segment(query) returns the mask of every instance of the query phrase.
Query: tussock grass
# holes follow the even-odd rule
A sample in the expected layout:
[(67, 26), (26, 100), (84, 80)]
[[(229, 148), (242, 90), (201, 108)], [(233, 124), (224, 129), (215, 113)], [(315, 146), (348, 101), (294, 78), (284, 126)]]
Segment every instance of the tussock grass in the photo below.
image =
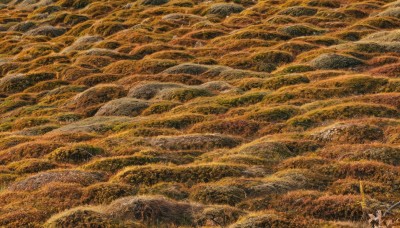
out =
[(69, 147), (65, 147), (59, 148), (47, 155), (47, 158), (54, 161), (62, 163), (69, 163), (76, 164), (83, 163), (93, 158), (94, 157), (103, 155), (105, 153), (103, 149), (98, 147), (94, 147), (89, 145), (82, 144), (78, 144)]
[(94, 172), (85, 172), (77, 170), (58, 170), (54, 171), (43, 172), (36, 174), (17, 182), (9, 187), (10, 190), (19, 191), (31, 191), (39, 189), (47, 184), (55, 182), (70, 183), (77, 183), (86, 186), (98, 182), (105, 179), (103, 174)]
[(58, 143), (49, 142), (43, 141), (31, 141), (33, 142), (29, 142), (18, 144), (20, 145), (15, 146), (3, 151), (0, 155), (0, 160), (2, 164), (8, 163), (14, 161), (18, 161), (25, 158), (37, 158), (41, 157), (62, 146), (62, 144)]
[[(399, 64), (400, 50), (399, 13), (399, 1), (383, 0), (370, 1), (328, 0), (253, 1), (249, 0), (220, 1), (168, 0), (111, 1), (96, 0), (0, 0), (0, 227), (367, 227), (366, 216), (398, 201), (399, 191), (400, 95)], [(392, 216), (384, 216), (385, 221), (393, 220), (393, 227), (398, 225), (399, 209), (392, 209)]]
[(185, 184), (214, 181), (225, 177), (240, 176), (246, 175), (244, 167), (235, 165), (213, 164), (204, 164), (206, 165), (184, 166), (179, 166), (175, 167), (171, 166), (148, 166), (127, 168), (119, 173), (113, 178), (116, 181), (120, 181), (133, 184), (151, 185), (162, 181), (166, 182), (170, 182), (187, 183)]
[[(363, 124), (351, 124), (341, 123), (329, 126), (315, 133), (314, 136), (317, 140), (324, 142), (330, 142), (328, 141), (338, 142), (357, 143), (361, 143), (373, 141), (379, 141), (384, 139), (384, 133), (382, 129), (378, 127), (373, 125)], [(307, 120), (305, 120), (304, 124), (307, 124)]]
[(28, 173), (34, 173), (48, 170), (58, 168), (58, 165), (52, 162), (46, 160), (38, 159), (27, 159), (23, 160), (11, 163), (7, 166), (9, 169), (17, 173), (23, 173), (21, 174)]

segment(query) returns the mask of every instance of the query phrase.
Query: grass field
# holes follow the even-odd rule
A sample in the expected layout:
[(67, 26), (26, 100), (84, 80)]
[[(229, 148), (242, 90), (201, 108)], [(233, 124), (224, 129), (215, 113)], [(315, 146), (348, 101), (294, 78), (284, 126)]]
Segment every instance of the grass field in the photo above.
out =
[(222, 227), (243, 228), (284, 227), (400, 227), (400, 178), (400, 0), (388, 0), (155, 0), (0, 0), (0, 227)]

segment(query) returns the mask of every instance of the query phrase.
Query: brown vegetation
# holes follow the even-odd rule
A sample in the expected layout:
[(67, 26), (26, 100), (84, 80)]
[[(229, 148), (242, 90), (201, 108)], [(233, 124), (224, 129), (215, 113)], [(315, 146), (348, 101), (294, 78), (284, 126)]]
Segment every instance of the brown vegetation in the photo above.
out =
[[(258, 1), (244, 0), (222, 1), (168, 0), (109, 1), (101, 0), (0, 0), (0, 227), (297, 227), (368, 227), (368, 214), (376, 216), (379, 209), (384, 213), (390, 205), (400, 201), (400, 4), (398, 0), (278, 0)], [(396, 207), (382, 217), (387, 228), (400, 226), (400, 208)]]

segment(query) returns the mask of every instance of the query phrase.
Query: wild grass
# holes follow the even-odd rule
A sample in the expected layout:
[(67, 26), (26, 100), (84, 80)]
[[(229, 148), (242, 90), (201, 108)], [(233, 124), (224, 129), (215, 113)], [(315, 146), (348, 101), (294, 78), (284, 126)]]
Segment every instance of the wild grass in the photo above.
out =
[(72, 0), (32, 1), (0, 0), (0, 227), (290, 227), (397, 227), (400, 223), (399, 201), (400, 87), (399, 73), (400, 41), (399, 1), (384, 0), (368, 1), (330, 0), (250, 1), (141, 0), (137, 1)]

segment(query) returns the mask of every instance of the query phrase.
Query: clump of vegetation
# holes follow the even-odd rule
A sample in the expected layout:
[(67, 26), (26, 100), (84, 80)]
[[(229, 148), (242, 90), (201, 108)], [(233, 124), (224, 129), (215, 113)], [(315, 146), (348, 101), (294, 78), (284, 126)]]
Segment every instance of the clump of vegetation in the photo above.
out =
[(289, 53), (281, 51), (269, 51), (265, 52), (259, 52), (255, 54), (251, 57), (253, 61), (258, 62), (264, 63), (265, 64), (269, 63), (279, 65), (286, 64), (291, 62), (294, 60), (293, 56)]
[(361, 196), (353, 195), (328, 195), (324, 196), (319, 193), (311, 192), (296, 191), (288, 193), (279, 199), (279, 201), (282, 206), (282, 211), (287, 210), (295, 210), (304, 215), (311, 215), (317, 218), (335, 219), (344, 220), (353, 219), (356, 221), (361, 219), (363, 212), (359, 202), (361, 201)]
[(88, 170), (94, 170), (110, 172), (115, 172), (129, 166), (137, 166), (156, 163), (167, 161), (166, 159), (156, 157), (148, 156), (140, 156), (134, 155), (132, 156), (113, 157), (107, 158), (103, 158), (92, 161), (85, 165), (84, 168)]
[(390, 17), (399, 18), (400, 14), (398, 7), (392, 9), (391, 8), (387, 9), (377, 15), (381, 16), (385, 16)]
[(322, 54), (313, 60), (311, 63), (312, 66), (319, 69), (337, 69), (350, 68), (358, 66), (363, 64), (363, 61), (360, 60), (356, 58), (348, 56), (336, 54)]
[(19, 144), (27, 142), (32, 140), (31, 138), (24, 136), (9, 136), (7, 137), (2, 137), (0, 141), (0, 149), (3, 150), (10, 148)]
[(41, 73), (19, 74), (6, 76), (6, 77), (1, 78), (0, 83), (0, 91), (4, 93), (14, 93), (21, 92), (31, 86), (32, 86), (41, 81), (54, 79), (56, 74), (52, 73), (42, 72)]
[(21, 160), (25, 158), (37, 158), (41, 157), (62, 146), (63, 145), (59, 143), (45, 142), (47, 141), (41, 142), (31, 141), (33, 142), (30, 142), (22, 143), (16, 146), (10, 148), (0, 153), (0, 163), (5, 164), (13, 161), (17, 161)]
[(107, 22), (105, 23), (104, 22), (97, 24), (96, 22), (91, 28), (91, 32), (103, 36), (109, 36), (120, 31), (125, 29), (126, 27), (123, 25), (119, 23), (111, 22)]
[(92, 172), (87, 172), (76, 170), (58, 170), (54, 171), (49, 171), (36, 174), (17, 182), (10, 186), (9, 189), (15, 191), (31, 191), (39, 189), (47, 184), (55, 182), (70, 183), (77, 183), (86, 186), (104, 180), (104, 175), (100, 173)]
[(113, 10), (114, 9), (110, 6), (102, 4), (99, 2), (94, 2), (90, 4), (81, 11), (83, 13), (91, 16), (92, 18), (97, 17), (104, 15), (105, 15)]
[[(399, 171), (395, 166), (388, 165), (380, 162), (374, 161), (354, 161), (350, 162), (341, 162), (333, 164), (328, 164), (319, 168), (320, 171), (325, 174), (340, 178), (352, 178), (361, 180), (365, 180), (374, 181), (382, 183), (389, 184), (397, 183), (398, 179), (396, 176)], [(330, 172), (330, 174), (327, 173)]]
[(89, 226), (100, 226), (105, 227), (109, 226), (116, 227), (123, 227), (129, 225), (134, 225), (132, 224), (120, 222), (94, 209), (90, 208), (81, 208), (75, 208), (56, 215), (52, 217), (45, 223), (44, 227), (57, 227), (62, 226), (67, 227), (72, 226), (70, 227)]
[(166, 4), (169, 1), (167, 0), (144, 0), (139, 3), (142, 5), (156, 5), (154, 6)]
[(111, 85), (99, 85), (86, 90), (85, 91), (81, 93), (76, 95), (72, 100), (70, 106), (77, 109), (87, 109), (88, 107), (104, 103), (113, 99), (119, 98), (125, 95), (126, 95), (126, 91), (124, 90), (122, 86), (120, 86), (109, 84)]
[(185, 37), (189, 37), (195, 39), (205, 40), (209, 40), (226, 34), (224, 31), (215, 29), (208, 29), (206, 30), (202, 30), (194, 32), (189, 33), (185, 35)]
[(110, 65), (113, 60), (111, 57), (107, 56), (88, 55), (84, 55), (82, 56), (78, 56), (75, 61), (76, 64), (79, 65), (93, 67), (100, 67), (98, 68), (104, 67)]
[(219, 4), (214, 4), (208, 9), (207, 13), (210, 14), (215, 14), (219, 16), (224, 17), (228, 16), (231, 14), (235, 13), (239, 13), (244, 10), (244, 7), (240, 5), (231, 3), (217, 3)]
[(156, 195), (162, 195), (169, 198), (176, 200), (180, 200), (187, 199), (189, 196), (189, 189), (183, 184), (176, 183), (170, 182), (166, 182), (164, 183), (162, 182), (146, 188), (145, 187), (143, 191), (144, 193), (148, 193)]
[(96, 115), (101, 116), (132, 116), (132, 117), (140, 115), (142, 111), (149, 107), (149, 104), (146, 102), (131, 98), (119, 98), (121, 99), (116, 99), (108, 102), (104, 105), (97, 111)]
[(290, 221), (283, 216), (277, 213), (273, 212), (263, 212), (265, 213), (256, 214), (247, 216), (241, 219), (231, 227), (237, 228), (254, 227), (280, 227), (282, 226), (287, 227), (291, 227), (290, 225)]
[(73, 26), (86, 21), (90, 18), (84, 15), (74, 14), (68, 14), (70, 15), (66, 15), (63, 21), (64, 23), (68, 25)]
[(166, 182), (191, 183), (208, 182), (223, 179), (221, 178), (228, 177), (241, 176), (245, 175), (245, 171), (244, 167), (235, 165), (213, 164), (203, 165), (181, 166), (174, 167), (164, 166), (148, 166), (128, 168), (120, 172), (114, 177), (115, 179), (126, 183), (148, 185), (152, 185), (162, 181)]
[(58, 166), (54, 163), (46, 160), (36, 159), (28, 159), (24, 160), (11, 163), (7, 166), (9, 169), (14, 171), (18, 173), (35, 173), (48, 170), (57, 168)]
[(179, 105), (179, 103), (175, 102), (165, 101), (161, 101), (163, 102), (159, 102), (152, 104), (147, 108), (143, 111), (143, 115), (159, 114), (170, 111), (172, 109)]
[(246, 198), (246, 193), (244, 190), (234, 186), (229, 186), (209, 185), (202, 184), (196, 186), (191, 189), (191, 197), (197, 201), (201, 202), (205, 204), (227, 204), (233, 206), (238, 203), (242, 200)]
[(355, 124), (336, 124), (338, 125), (329, 126), (319, 132), (315, 134), (315, 138), (321, 141), (347, 142), (352, 143), (361, 143), (371, 141), (376, 141), (383, 140), (384, 136), (384, 133), (382, 129), (376, 126), (371, 125)]
[[(160, 51), (149, 55), (149, 58), (160, 59), (166, 59), (184, 61), (188, 61), (193, 59), (195, 58), (191, 55), (183, 51), (178, 51), (166, 50), (164, 51)], [(199, 36), (199, 38), (203, 38), (202, 37), (206, 38), (210, 36), (218, 36), (218, 35), (217, 31), (216, 34), (212, 34), (210, 31), (210, 34), (206, 34), (203, 36)], [(194, 36), (195, 36), (195, 34), (191, 34)]]
[(142, 83), (144, 84), (139, 84), (130, 89), (128, 93), (128, 97), (131, 97), (141, 99), (150, 99), (157, 95), (159, 92), (165, 89), (177, 88), (181, 88), (184, 86), (183, 85), (171, 83)]
[(25, 35), (30, 36), (42, 36), (53, 37), (57, 37), (63, 35), (67, 30), (64, 28), (60, 27), (56, 27), (48, 25), (49, 26), (43, 26), (36, 28), (32, 29), (25, 33)]
[(197, 97), (203, 97), (212, 96), (213, 94), (209, 91), (207, 89), (197, 88), (178, 88), (176, 89), (170, 89), (165, 91), (162, 91), (159, 97), (162, 99), (167, 100), (176, 100), (181, 102), (185, 102), (189, 100), (193, 99)]
[(138, 189), (130, 185), (121, 184), (117, 183), (108, 183), (104, 182), (106, 183), (100, 183), (92, 185), (86, 188), (83, 197), (84, 198), (86, 203), (93, 204), (108, 204), (117, 199), (123, 197), (135, 195), (138, 191)]
[(104, 72), (110, 74), (117, 74), (128, 75), (134, 73), (136, 70), (136, 66), (137, 68), (136, 62), (131, 60), (121, 60), (114, 63), (112, 63), (104, 68)]
[(374, 105), (368, 104), (356, 103), (354, 104), (347, 104), (337, 105), (317, 110), (314, 110), (297, 117), (295, 117), (289, 120), (289, 123), (295, 126), (301, 126), (308, 127), (314, 124), (329, 120), (334, 119), (338, 117), (341, 119), (349, 119), (357, 117), (359, 118), (372, 116), (379, 117), (394, 117), (398, 115), (397, 110), (387, 106), (381, 105)]
[(376, 68), (372, 70), (371, 71), (372, 74), (383, 75), (385, 75), (391, 77), (397, 77), (400, 73), (400, 64), (396, 63), (394, 64), (385, 65), (377, 68)]
[(26, 118), (21, 118), (15, 121), (14, 124), (14, 129), (21, 130), (21, 129), (33, 127), (49, 123), (51, 121), (47, 118), (43, 117), (35, 117), (37, 118), (29, 117), (24, 117)]
[[(354, 195), (361, 195), (360, 188), (360, 181), (359, 181), (355, 179), (340, 179), (342, 180), (335, 181), (330, 188), (330, 190), (333, 194)], [(380, 198), (379, 194), (380, 195), (390, 194), (391, 190), (390, 187), (384, 184), (376, 182), (366, 181), (362, 181), (363, 190), (366, 195)]]
[(143, 121), (141, 126), (156, 128), (164, 128), (183, 129), (187, 128), (190, 126), (196, 123), (200, 122), (204, 120), (204, 116), (203, 115), (195, 114), (184, 114), (180, 115), (175, 115), (166, 117), (162, 117), (157, 120), (151, 120)]
[(324, 33), (324, 30), (318, 29), (310, 26), (298, 24), (294, 24), (296, 25), (291, 25), (281, 28), (280, 31), (287, 34), (292, 37), (305, 36), (312, 36), (319, 35)]
[(103, 84), (112, 83), (122, 78), (123, 76), (124, 75), (108, 74), (104, 74), (100, 73), (98, 74), (93, 74), (90, 76), (84, 77), (79, 79), (74, 82), (75, 84), (82, 85), (86, 86), (91, 87), (95, 86), (99, 84)]
[(188, 149), (193, 150), (203, 149), (208, 150), (216, 148), (225, 148), (223, 147), (231, 148), (236, 146), (242, 143), (240, 139), (222, 135), (216, 134), (191, 134), (193, 135), (173, 136), (168, 137), (168, 136), (153, 138), (150, 140), (150, 144), (154, 146), (169, 150), (184, 150)]
[(215, 120), (217, 121), (204, 122), (197, 124), (192, 127), (190, 131), (192, 132), (203, 133), (217, 133), (234, 135), (238, 135), (247, 136), (256, 134), (259, 128), (259, 124), (255, 122), (242, 120)]
[(40, 82), (33, 86), (26, 89), (25, 92), (41, 92), (43, 91), (52, 90), (59, 87), (66, 85), (70, 84), (69, 83), (65, 81), (61, 80), (52, 80), (48, 81)]
[(43, 220), (43, 215), (40, 214), (39, 210), (30, 208), (30, 209), (22, 211), (15, 211), (4, 213), (4, 214), (1, 218), (2, 222), (1, 225), (20, 226), (25, 226), (38, 225), (41, 223), (37, 222), (31, 222), (34, 221)]
[(394, 147), (383, 144), (374, 143), (372, 144), (346, 144), (339, 146), (331, 147), (333, 146), (326, 147), (318, 152), (318, 153), (327, 158), (332, 159), (337, 159), (343, 156), (343, 160), (351, 161), (364, 160), (373, 160), (382, 162), (387, 164), (394, 165), (398, 165), (398, 150), (400, 149)]
[(292, 6), (294, 7), (289, 7), (279, 12), (280, 15), (287, 15), (295, 17), (306, 16), (312, 16), (316, 14), (317, 13), (317, 9), (310, 7), (296, 6)]
[(245, 215), (246, 213), (244, 211), (237, 209), (233, 207), (223, 206), (209, 206), (211, 207), (207, 207), (197, 215), (196, 216), (196, 223), (203, 226), (206, 224), (211, 224), (214, 226), (227, 226), (237, 221), (240, 217)]
[(180, 74), (199, 75), (209, 70), (209, 66), (199, 64), (183, 63), (185, 64), (180, 64), (176, 66), (171, 67), (165, 70), (164, 73), (171, 74)]
[(252, 113), (253, 114), (250, 114), (248, 118), (256, 121), (269, 122), (277, 122), (286, 120), (291, 118), (296, 115), (300, 112), (296, 107), (288, 106), (281, 106), (274, 108), (270, 108)]
[(84, 163), (93, 158), (94, 157), (99, 156), (104, 154), (104, 150), (101, 148), (83, 144), (79, 144), (69, 147), (63, 147), (59, 148), (47, 155), (48, 159), (53, 160), (57, 162), (64, 163), (68, 163), (77, 164)]
[(218, 161), (227, 161), (238, 164), (246, 164), (246, 161), (251, 163), (255, 162), (257, 164), (262, 164), (268, 167), (269, 166), (274, 165), (286, 158), (293, 156), (293, 154), (288, 148), (288, 147), (281, 143), (275, 142), (266, 141), (262, 139), (260, 139), (253, 142), (245, 144), (223, 156), (217, 158)]
[(335, 8), (339, 8), (340, 6), (340, 2), (338, 1), (319, 0), (312, 0), (307, 3), (309, 6), (318, 7)]
[(153, 225), (157, 224), (157, 221), (172, 225), (193, 225), (193, 212), (199, 210), (200, 206), (197, 206), (186, 203), (181, 203), (160, 197), (137, 196), (139, 197), (127, 197), (119, 199), (111, 203), (105, 210), (105, 212), (115, 218), (118, 218), (122, 220), (131, 220), (143, 222), (148, 225)]
[(193, 108), (192, 112), (201, 114), (205, 115), (214, 114), (223, 114), (227, 112), (229, 108), (225, 107), (221, 105), (207, 105), (203, 106), (198, 106)]
[(218, 103), (222, 105), (230, 107), (247, 106), (253, 104), (255, 104), (262, 101), (265, 95), (265, 93), (261, 92), (255, 92), (253, 93), (249, 93), (242, 95), (232, 97), (228, 98), (223, 98), (219, 99)]
[(302, 156), (296, 156), (298, 157), (289, 158), (279, 164), (279, 168), (282, 169), (289, 169), (287, 168), (295, 169), (311, 169), (314, 167), (321, 165), (327, 164), (329, 161), (326, 159), (320, 157), (314, 156), (316, 157)]

